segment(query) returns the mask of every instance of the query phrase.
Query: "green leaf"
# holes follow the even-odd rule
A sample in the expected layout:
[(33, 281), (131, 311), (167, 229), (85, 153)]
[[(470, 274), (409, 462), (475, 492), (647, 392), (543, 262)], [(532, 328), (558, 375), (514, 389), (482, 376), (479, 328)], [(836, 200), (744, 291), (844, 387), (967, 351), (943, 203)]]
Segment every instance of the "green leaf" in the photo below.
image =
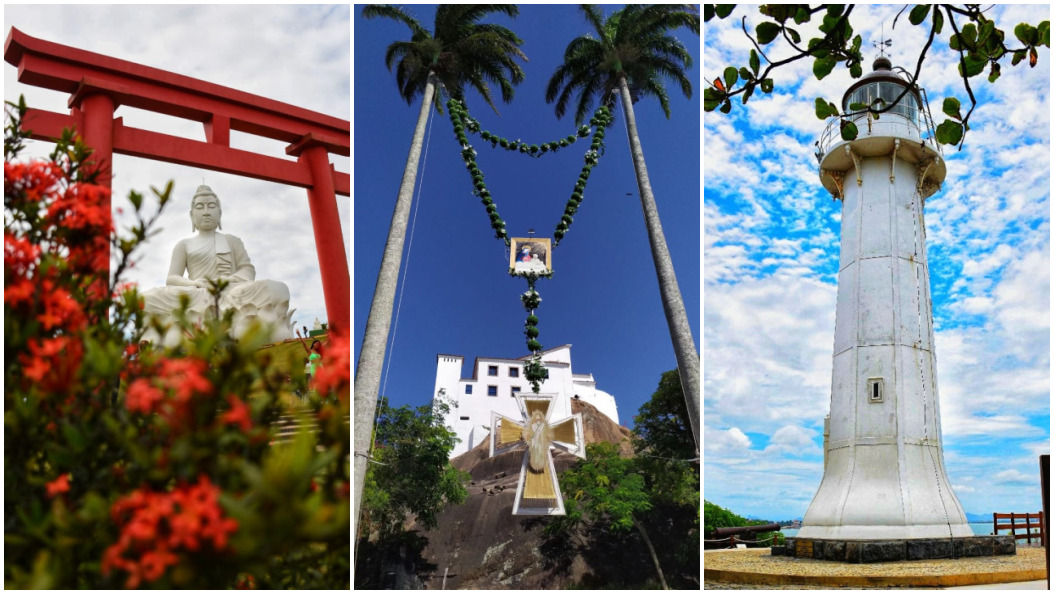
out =
[(833, 104), (824, 100), (825, 99), (819, 97), (815, 99), (815, 113), (818, 119), (825, 120), (830, 117), (838, 114), (837, 110)]
[(860, 78), (862, 75), (862, 66), (859, 62), (855, 62), (850, 68), (850, 73), (853, 78)]
[(961, 105), (958, 99), (954, 97), (948, 97), (943, 100), (942, 110), (944, 114), (957, 119), (961, 119), (960, 112)]
[(774, 82), (772, 78), (767, 78), (761, 81), (761, 88), (764, 93), (772, 93), (774, 86)]
[(949, 41), (949, 45), (950, 49), (957, 51), (961, 50), (962, 46), (960, 40), (960, 34), (952, 34)]
[(726, 114), (730, 112), (731, 110), (731, 103), (730, 101), (726, 99), (724, 103), (721, 105), (720, 110), (721, 112)]
[(1025, 58), (1026, 54), (1026, 50), (1018, 50), (1020, 51), (1015, 51), (1012, 60), (1012, 66), (1015, 66)]
[(911, 11), (909, 15), (909, 21), (914, 25), (918, 25), (924, 21), (930, 10), (930, 5), (921, 4), (915, 6)]
[(844, 9), (844, 5), (828, 5), (827, 10), (827, 15), (832, 17), (837, 18), (841, 16)]
[(714, 17), (716, 13), (714, 5), (708, 4), (704, 4), (704, 22), (708, 22)]
[(754, 74), (757, 75), (760, 69), (760, 59), (755, 49), (751, 49), (750, 54), (750, 67)]
[(767, 44), (774, 40), (778, 36), (781, 26), (775, 23), (766, 21), (759, 24), (756, 27), (757, 40), (762, 45)]
[(741, 79), (745, 81), (749, 81), (753, 79), (752, 73), (745, 67), (741, 67), (738, 72)]
[(1050, 48), (1050, 25), (1049, 21), (1043, 21), (1038, 25), (1039, 45)]
[(754, 92), (757, 84), (752, 82), (748, 83), (744, 86), (744, 92), (742, 100), (743, 105), (744, 103), (745, 105)]
[(801, 38), (798, 32), (791, 28), (787, 28), (786, 30), (790, 37), (793, 42), (797, 44), (801, 42)]
[(794, 19), (795, 23), (799, 25), (810, 20), (811, 16), (810, 12), (804, 7), (799, 7), (795, 14)]
[(716, 14), (719, 18), (723, 19), (730, 15), (733, 11), (736, 5), (734, 4), (720, 4), (715, 7)]
[(960, 123), (950, 120), (946, 120), (936, 128), (936, 138), (938, 143), (948, 145), (956, 145), (961, 141), (964, 131), (963, 127)]
[(965, 48), (971, 50), (976, 47), (977, 33), (976, 27), (971, 23), (967, 23), (962, 30), (962, 35), (963, 39), (961, 40)]
[(709, 112), (717, 108), (720, 103), (725, 99), (726, 95), (711, 87), (704, 88), (703, 98), (704, 102), (704, 110)]
[(813, 66), (813, 72), (817, 80), (821, 80), (829, 74), (833, 69), (837, 62), (832, 56), (824, 59), (815, 59)]
[(943, 15), (939, 8), (935, 8), (933, 15), (934, 25), (935, 34), (939, 35), (941, 33), (944, 21)]
[[(972, 77), (977, 75), (983, 72), (987, 63), (987, 59), (979, 58), (972, 54), (967, 54), (959, 66), (959, 72), (961, 76)], [(965, 73), (964, 75), (963, 68), (965, 64)]]
[(1001, 73), (1001, 67), (998, 62), (992, 61), (991, 66), (990, 73), (988, 79), (989, 83), (994, 83), (999, 77)]
[(1029, 45), (1030, 31), (1032, 27), (1026, 23), (1020, 23), (1015, 27), (1014, 32), (1015, 36), (1022, 44)]
[(841, 136), (843, 140), (850, 141), (855, 140), (858, 134), (857, 126), (851, 121), (846, 120), (842, 122), (841, 129)]
[(728, 66), (724, 71), (724, 80), (726, 84), (726, 90), (730, 91), (735, 84), (738, 80), (738, 73), (736, 67)]

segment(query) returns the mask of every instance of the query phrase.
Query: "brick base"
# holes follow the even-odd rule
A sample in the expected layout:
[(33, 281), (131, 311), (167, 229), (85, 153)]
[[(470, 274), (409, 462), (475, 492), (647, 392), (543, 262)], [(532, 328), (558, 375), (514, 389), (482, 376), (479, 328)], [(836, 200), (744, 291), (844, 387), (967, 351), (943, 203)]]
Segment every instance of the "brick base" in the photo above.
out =
[(785, 547), (773, 547), (772, 554), (853, 563), (865, 563), (983, 556), (1016, 555), (1016, 543), (1012, 536), (980, 536), (937, 539), (881, 540), (848, 540), (787, 538)]

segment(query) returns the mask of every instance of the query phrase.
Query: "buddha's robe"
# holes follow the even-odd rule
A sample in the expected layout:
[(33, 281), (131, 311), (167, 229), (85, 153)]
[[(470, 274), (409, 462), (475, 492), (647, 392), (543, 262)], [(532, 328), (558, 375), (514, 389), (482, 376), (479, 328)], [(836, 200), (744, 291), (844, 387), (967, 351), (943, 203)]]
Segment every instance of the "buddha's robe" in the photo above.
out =
[[(218, 313), (215, 307), (215, 298), (207, 288), (189, 286), (169, 285), (148, 290), (143, 293), (145, 313), (166, 323), (170, 323), (179, 309), (182, 295), (188, 300), (187, 316), (191, 322), (198, 323), (206, 318), (224, 314), (229, 310), (234, 310), (234, 327), (231, 332), (237, 339), (247, 328), (256, 319), (273, 325), (272, 340), (277, 341), (292, 337), (289, 306), (289, 290), (285, 283), (268, 280), (255, 281), (255, 269), (241, 240), (233, 235), (215, 233), (212, 240), (182, 239), (176, 250), (182, 247), (186, 254), (185, 270), (189, 279), (193, 281), (227, 278), (230, 283), (220, 296)], [(171, 345), (178, 339), (178, 335), (165, 337), (165, 345)]]

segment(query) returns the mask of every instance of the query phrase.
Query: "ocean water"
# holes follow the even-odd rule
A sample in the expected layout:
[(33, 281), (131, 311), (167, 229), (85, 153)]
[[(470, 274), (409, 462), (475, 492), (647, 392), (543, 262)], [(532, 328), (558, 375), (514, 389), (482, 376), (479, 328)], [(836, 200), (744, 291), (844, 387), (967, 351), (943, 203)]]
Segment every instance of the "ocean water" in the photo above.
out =
[[(990, 535), (992, 532), (992, 522), (985, 522), (983, 523), (971, 523), (969, 524), (975, 535)], [(799, 529), (785, 528), (781, 531), (784, 536), (789, 537), (795, 536)]]

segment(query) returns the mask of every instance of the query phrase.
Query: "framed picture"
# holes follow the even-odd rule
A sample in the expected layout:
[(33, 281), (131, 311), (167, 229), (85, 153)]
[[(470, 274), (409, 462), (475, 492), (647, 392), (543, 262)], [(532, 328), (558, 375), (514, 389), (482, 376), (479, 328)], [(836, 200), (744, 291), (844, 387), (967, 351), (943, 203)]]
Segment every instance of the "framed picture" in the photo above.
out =
[(551, 240), (547, 238), (511, 238), (510, 270), (512, 275), (542, 275), (551, 273)]

